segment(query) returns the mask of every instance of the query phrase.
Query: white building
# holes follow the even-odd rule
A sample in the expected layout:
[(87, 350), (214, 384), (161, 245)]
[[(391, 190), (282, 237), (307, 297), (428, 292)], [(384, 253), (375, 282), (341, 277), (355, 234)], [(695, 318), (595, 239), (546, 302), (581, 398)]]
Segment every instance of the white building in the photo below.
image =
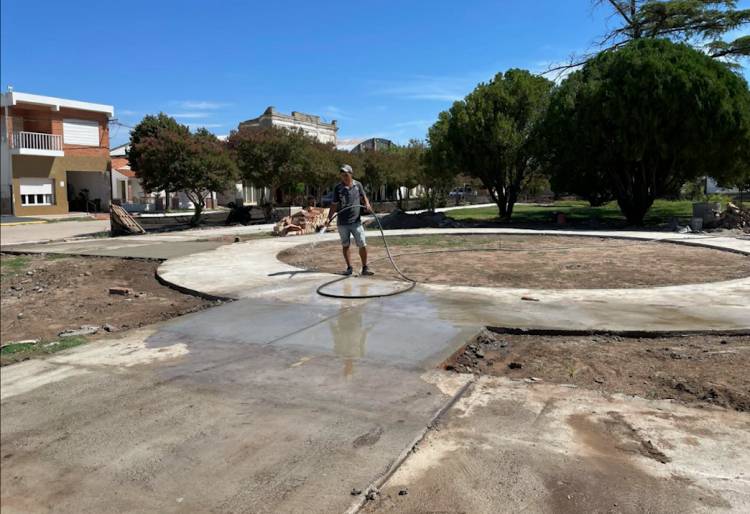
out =
[(320, 116), (302, 113), (293, 110), (290, 116), (279, 112), (272, 106), (269, 106), (261, 116), (240, 123), (238, 127), (265, 128), (275, 127), (292, 130), (301, 131), (306, 135), (316, 139), (321, 142), (336, 145), (338, 128), (336, 119), (328, 123), (321, 120)]

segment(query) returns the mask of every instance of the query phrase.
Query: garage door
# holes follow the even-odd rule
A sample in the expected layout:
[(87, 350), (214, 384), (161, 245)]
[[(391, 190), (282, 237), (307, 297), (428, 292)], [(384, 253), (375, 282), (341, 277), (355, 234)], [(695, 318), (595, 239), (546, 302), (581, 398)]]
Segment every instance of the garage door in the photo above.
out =
[(63, 122), (63, 139), (65, 144), (70, 144), (92, 146), (99, 146), (99, 125), (96, 121), (72, 119), (65, 119)]

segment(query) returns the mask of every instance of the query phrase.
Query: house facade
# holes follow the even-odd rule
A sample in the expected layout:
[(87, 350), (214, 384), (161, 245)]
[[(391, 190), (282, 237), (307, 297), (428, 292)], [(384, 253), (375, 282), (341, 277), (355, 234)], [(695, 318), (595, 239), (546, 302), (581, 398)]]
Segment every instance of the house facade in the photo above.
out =
[(23, 216), (62, 214), (74, 211), (92, 212), (108, 210), (112, 194), (112, 178), (109, 151), (109, 120), (115, 115), (113, 106), (25, 93), (9, 91), (1, 95), (2, 121), (0, 132), (0, 178), (2, 213)]

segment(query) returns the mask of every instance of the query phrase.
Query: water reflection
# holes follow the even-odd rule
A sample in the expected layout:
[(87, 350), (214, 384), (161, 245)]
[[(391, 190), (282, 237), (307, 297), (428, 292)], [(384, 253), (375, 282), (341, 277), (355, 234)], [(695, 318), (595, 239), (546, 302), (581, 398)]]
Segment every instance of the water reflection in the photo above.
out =
[[(335, 354), (343, 359), (343, 374), (346, 379), (350, 379), (354, 372), (354, 362), (365, 356), (367, 336), (374, 326), (374, 321), (369, 322), (366, 326), (363, 320), (365, 303), (346, 309), (329, 324), (334, 344), (333, 350)], [(342, 286), (344, 295), (353, 295), (356, 288), (356, 294), (369, 294), (369, 284), (360, 284), (355, 288), (352, 280), (346, 280)]]

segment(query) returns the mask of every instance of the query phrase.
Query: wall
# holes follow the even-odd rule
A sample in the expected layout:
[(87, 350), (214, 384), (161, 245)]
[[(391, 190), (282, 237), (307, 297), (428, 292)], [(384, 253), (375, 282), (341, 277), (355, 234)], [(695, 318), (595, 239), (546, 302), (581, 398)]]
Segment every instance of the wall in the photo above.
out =
[[(12, 162), (14, 203), (16, 207), (16, 216), (30, 216), (48, 214), (63, 214), (69, 211), (67, 196), (67, 170), (84, 172), (107, 171), (110, 159), (104, 157), (82, 156), (48, 157), (12, 155)], [(55, 205), (49, 206), (21, 206), (19, 177), (55, 178)], [(104, 183), (108, 183), (105, 178)]]

